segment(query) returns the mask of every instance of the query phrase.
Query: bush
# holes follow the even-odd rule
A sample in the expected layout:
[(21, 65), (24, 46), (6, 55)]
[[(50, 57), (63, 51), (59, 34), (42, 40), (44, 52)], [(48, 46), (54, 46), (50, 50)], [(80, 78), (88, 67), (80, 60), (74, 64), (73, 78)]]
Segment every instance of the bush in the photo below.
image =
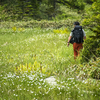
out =
[(96, 58), (96, 60), (92, 59), (86, 64), (84, 65), (85, 64), (80, 65), (82, 64), (79, 65), (78, 64), (76, 68), (77, 78), (83, 79), (87, 78), (91, 78), (100, 79), (100, 58), (98, 58), (100, 57)]
[(38, 27), (45, 28), (52, 28), (57, 29), (63, 27), (71, 27), (73, 25), (74, 19), (73, 21), (69, 19), (65, 20), (59, 21), (48, 21), (44, 20), (38, 21), (34, 20), (26, 21), (27, 22), (23, 21), (11, 22), (12, 21), (5, 22), (1, 22), (0, 27), (1, 28), (11, 28), (15, 26), (17, 27), (30, 28), (34, 28)]
[(84, 46), (82, 53), (81, 63), (85, 62), (89, 62), (89, 61), (92, 57), (95, 61), (96, 57), (99, 57), (100, 55), (100, 39), (98, 39), (88, 38), (85, 42), (83, 46)]

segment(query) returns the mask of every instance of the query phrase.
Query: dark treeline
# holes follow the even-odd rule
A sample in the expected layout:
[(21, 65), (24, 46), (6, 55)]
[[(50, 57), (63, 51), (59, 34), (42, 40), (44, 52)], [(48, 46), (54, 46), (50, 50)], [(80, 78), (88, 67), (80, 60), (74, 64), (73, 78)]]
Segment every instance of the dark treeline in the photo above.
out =
[(59, 9), (60, 7), (60, 5), (65, 5), (67, 7), (74, 9), (80, 10), (84, 10), (85, 4), (86, 3), (92, 3), (91, 0), (0, 0), (0, 8), (3, 8), (1, 9), (5, 11), (2, 12), (5, 12), (10, 15), (5, 17), (6, 16), (2, 16), (6, 18), (5, 19), (9, 18), (9, 17), (13, 19), (19, 19), (19, 20), (24, 18), (25, 17), (30, 17), (34, 19), (40, 19), (38, 20), (45, 19), (51, 19), (57, 15), (59, 13), (61, 13)]

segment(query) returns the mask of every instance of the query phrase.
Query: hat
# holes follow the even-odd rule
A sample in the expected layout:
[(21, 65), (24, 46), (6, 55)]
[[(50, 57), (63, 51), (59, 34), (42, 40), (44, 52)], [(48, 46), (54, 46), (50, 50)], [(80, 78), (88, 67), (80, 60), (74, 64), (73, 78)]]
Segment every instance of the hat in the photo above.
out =
[(80, 25), (80, 23), (78, 22), (74, 22), (74, 25)]

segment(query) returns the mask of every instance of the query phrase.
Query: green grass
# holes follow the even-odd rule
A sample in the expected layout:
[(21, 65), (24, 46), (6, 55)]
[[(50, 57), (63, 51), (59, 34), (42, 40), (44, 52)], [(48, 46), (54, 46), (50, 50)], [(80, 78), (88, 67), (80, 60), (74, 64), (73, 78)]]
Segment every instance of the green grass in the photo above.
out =
[[(94, 80), (94, 84), (90, 79), (89, 81), (85, 80), (81, 81), (76, 79), (75, 72), (74, 74), (75, 67), (74, 65), (79, 63), (79, 61), (74, 61), (73, 56), (73, 49), (71, 44), (68, 48), (67, 45), (67, 40), (69, 35), (67, 34), (57, 34), (53, 33), (53, 29), (46, 29), (36, 28), (30, 29), (32, 28), (26, 28), (22, 31), (18, 31), (18, 30), (14, 31), (12, 28), (6, 29), (1, 28), (3, 29), (0, 29), (0, 100), (28, 100), (80, 100), (96, 100), (100, 99), (100, 84)], [(33, 64), (36, 61), (41, 64), (41, 66), (45, 68), (46, 66), (47, 73), (45, 74), (39, 72), (35, 72), (35, 74), (32, 72), (28, 73), (28, 72), (23, 73), (23, 74), (19, 73), (15, 74), (14, 69), (19, 66), (21, 65), (25, 65), (26, 63), (30, 64), (29, 63)], [(45, 82), (45, 78), (51, 76), (55, 76), (57, 80), (57, 86), (51, 86)], [(86, 30), (87, 34), (89, 34), (90, 33)]]

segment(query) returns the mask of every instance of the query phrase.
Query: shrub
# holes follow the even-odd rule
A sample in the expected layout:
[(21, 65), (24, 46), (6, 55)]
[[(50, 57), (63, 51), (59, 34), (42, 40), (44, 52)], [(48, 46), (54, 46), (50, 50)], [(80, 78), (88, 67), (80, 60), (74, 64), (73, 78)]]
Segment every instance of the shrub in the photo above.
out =
[(84, 65), (85, 64), (81, 65), (82, 64), (78, 65), (77, 65), (76, 71), (77, 75), (77, 78), (85, 79), (86, 78), (91, 78), (100, 79), (100, 58), (98, 58), (100, 57), (96, 58), (96, 60), (92, 59), (88, 62), (90, 63), (88, 63)]
[(86, 62), (90, 61), (88, 60), (92, 58), (97, 59), (95, 58), (100, 56), (100, 39), (98, 39), (88, 38), (85, 42), (83, 46), (84, 46), (82, 53), (81, 63)]

